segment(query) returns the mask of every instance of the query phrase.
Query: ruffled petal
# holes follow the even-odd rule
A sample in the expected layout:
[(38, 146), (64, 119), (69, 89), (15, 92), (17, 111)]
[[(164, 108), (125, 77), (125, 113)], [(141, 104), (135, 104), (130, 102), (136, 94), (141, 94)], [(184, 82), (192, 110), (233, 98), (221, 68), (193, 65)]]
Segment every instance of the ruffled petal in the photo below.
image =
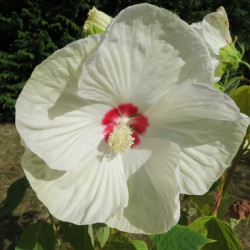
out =
[(246, 127), (246, 123), (247, 119), (243, 119), (231, 125), (231, 129), (227, 129), (227, 132), (217, 137), (217, 140), (208, 144), (203, 145), (191, 148), (186, 148), (181, 150), (180, 175), (180, 179), (181, 193), (188, 194), (192, 194), (199, 195), (203, 194), (209, 190), (212, 185), (230, 165), (239, 148), (240, 145), (245, 134)]
[(177, 145), (163, 140), (153, 138), (147, 140), (148, 146), (152, 148), (153, 153), (149, 160), (136, 172), (128, 179), (129, 199), (128, 207), (126, 207), (123, 211), (118, 213), (106, 222), (108, 226), (116, 228), (122, 231), (133, 233), (158, 234), (167, 231), (178, 222), (180, 210), (179, 199), (179, 170), (178, 166), (179, 162), (179, 149)]
[(45, 161), (50, 168), (61, 170), (68, 170), (72, 168), (84, 158), (87, 151), (86, 149), (92, 149), (97, 151), (97, 147), (103, 137), (102, 132), (103, 128), (102, 121), (104, 114), (112, 107), (99, 104), (94, 104), (81, 98), (76, 94), (77, 90), (77, 81), (83, 64), (86, 59), (95, 49), (99, 41), (99, 37), (97, 36), (75, 42), (56, 52), (36, 68), (23, 90), (17, 101), (16, 108), (16, 125), (19, 132), (26, 145), (37, 155)]
[[(50, 213), (58, 219), (80, 225), (85, 224), (91, 224), (99, 222), (104, 222), (113, 215), (127, 206), (128, 198), (128, 191), (125, 177), (123, 171), (121, 156), (112, 157), (91, 151), (84, 158), (76, 167), (68, 172), (50, 169), (44, 161), (35, 155), (26, 147), (25, 153), (22, 160), (22, 164), (26, 175), (32, 187), (35, 191), (38, 197), (50, 211)], [(103, 143), (100, 147), (106, 147), (107, 143)]]
[(232, 41), (232, 40), (229, 29), (229, 23), (226, 11), (223, 7), (219, 7), (216, 11), (205, 16), (205, 17), (202, 22), (192, 24), (191, 26), (201, 35), (209, 49), (210, 53), (214, 54), (215, 55), (219, 55), (219, 49), (233, 42)]
[(79, 95), (85, 98), (104, 102), (111, 105), (116, 106), (122, 103), (132, 103), (138, 107), (141, 113), (146, 107), (155, 102), (169, 90), (169, 88), (187, 79), (190, 79), (195, 82), (202, 82), (211, 86), (213, 78), (213, 74), (210, 56), (204, 43), (193, 29), (186, 23), (181, 20), (175, 15), (165, 9), (147, 4), (140, 4), (128, 8), (122, 11), (113, 21), (109, 26), (104, 34), (98, 50), (92, 56), (88, 58), (84, 66), (78, 83), (79, 87)]
[(209, 188), (219, 177), (222, 173), (230, 164), (244, 138), (246, 130), (250, 122), (248, 117), (241, 114), (232, 99), (222, 93), (204, 85), (185, 83), (174, 89), (150, 109), (145, 113), (149, 119), (150, 125), (145, 135), (157, 136), (175, 142), (181, 147), (181, 159), (180, 168), (181, 176), (180, 180), (182, 193), (193, 194), (204, 194)]
[(124, 172), (127, 180), (131, 175), (132, 175), (145, 164), (145, 163), (151, 156), (152, 155), (151, 138), (140, 136), (139, 144), (137, 141), (139, 138), (134, 140), (136, 145), (129, 150), (121, 154), (122, 159), (123, 163)]
[[(149, 109), (145, 113), (149, 120), (150, 125), (147, 130), (146, 134), (151, 136), (169, 140), (175, 142), (182, 148), (192, 147), (211, 143), (218, 140), (222, 142), (226, 141), (229, 137), (231, 138), (233, 147), (235, 147), (235, 143), (239, 146), (239, 144), (234, 142), (236, 138), (232, 137), (232, 133), (240, 137), (237, 140), (242, 141), (247, 127), (249, 123), (249, 119), (241, 114), (238, 108), (233, 101), (233, 100), (226, 95), (203, 84), (194, 84), (186, 82), (173, 89)], [(241, 129), (241, 134), (237, 133), (238, 129), (236, 124), (242, 120), (244, 125)]]

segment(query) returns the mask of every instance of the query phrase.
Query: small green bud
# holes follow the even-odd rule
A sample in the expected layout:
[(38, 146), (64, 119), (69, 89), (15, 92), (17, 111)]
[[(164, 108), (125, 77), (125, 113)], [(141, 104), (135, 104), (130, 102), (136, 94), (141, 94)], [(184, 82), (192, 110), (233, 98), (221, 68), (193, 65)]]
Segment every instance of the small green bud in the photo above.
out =
[(244, 54), (244, 46), (239, 44), (239, 45), (241, 48), (241, 52), (236, 49), (235, 45), (236, 39), (235, 40), (235, 41), (229, 45), (227, 45), (219, 50), (220, 58), (220, 64), (217, 70), (216, 75), (216, 76), (220, 77), (227, 71), (235, 71), (239, 68), (239, 64), (241, 63), (242, 58)]
[(104, 32), (111, 21), (112, 19), (111, 17), (107, 15), (103, 12), (99, 11), (94, 7), (89, 11), (88, 15), (88, 19), (85, 22), (83, 28), (83, 37), (87, 37), (89, 35), (100, 34)]

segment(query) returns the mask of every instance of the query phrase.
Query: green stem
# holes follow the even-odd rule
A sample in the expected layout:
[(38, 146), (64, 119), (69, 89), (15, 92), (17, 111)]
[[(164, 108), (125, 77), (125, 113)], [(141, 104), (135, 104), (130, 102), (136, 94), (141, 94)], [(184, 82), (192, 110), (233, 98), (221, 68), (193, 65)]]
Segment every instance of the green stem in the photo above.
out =
[(59, 238), (58, 237), (57, 233), (58, 229), (57, 230), (56, 225), (54, 221), (53, 217), (50, 213), (49, 211), (49, 217), (52, 224), (54, 233), (57, 241), (57, 244), (60, 250), (61, 250), (61, 242)]
[(250, 65), (246, 62), (244, 61), (240, 61), (238, 62), (244, 65), (250, 70)]
[(211, 216), (211, 215), (216, 217), (218, 212), (219, 207), (223, 196), (223, 192), (225, 181), (226, 175), (226, 171), (222, 174), (221, 179), (220, 188), (217, 195), (216, 199), (212, 207), (211, 208), (209, 215)]
[(247, 78), (243, 76), (241, 76), (241, 78), (243, 81), (250, 82), (250, 79)]

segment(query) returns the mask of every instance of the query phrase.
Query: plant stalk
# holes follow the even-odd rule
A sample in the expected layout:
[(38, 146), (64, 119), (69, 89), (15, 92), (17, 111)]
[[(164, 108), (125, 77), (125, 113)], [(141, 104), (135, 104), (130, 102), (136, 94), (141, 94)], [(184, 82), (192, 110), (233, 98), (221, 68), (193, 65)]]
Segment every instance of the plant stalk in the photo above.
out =
[(57, 242), (57, 244), (60, 250), (62, 249), (61, 246), (61, 242), (59, 238), (58, 237), (57, 233), (58, 229), (57, 230), (56, 225), (52, 216), (49, 211), (49, 217), (53, 227), (54, 234), (56, 238)]
[(250, 79), (249, 79), (244, 76), (241, 77), (242, 80), (250, 83)]
[(246, 62), (244, 61), (240, 61), (238, 62), (244, 65), (250, 70), (250, 65)]

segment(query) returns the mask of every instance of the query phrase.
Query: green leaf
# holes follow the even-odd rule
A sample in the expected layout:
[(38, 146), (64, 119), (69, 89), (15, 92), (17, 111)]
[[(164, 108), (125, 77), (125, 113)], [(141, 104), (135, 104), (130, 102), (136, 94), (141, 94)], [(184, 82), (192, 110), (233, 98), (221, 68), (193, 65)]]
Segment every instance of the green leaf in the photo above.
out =
[(132, 243), (137, 250), (148, 250), (147, 244), (143, 241), (139, 240), (132, 240)]
[(234, 77), (232, 78), (228, 81), (226, 82), (224, 86), (225, 90), (224, 91), (227, 95), (231, 96), (232, 94), (237, 88), (241, 81), (241, 77)]
[(40, 250), (55, 249), (56, 238), (55, 237), (52, 225), (44, 222), (42, 223), (38, 223), (29, 225), (24, 231), (21, 236), (15, 248), (15, 250), (31, 250), (35, 249), (36, 250)]
[(150, 241), (151, 239), (153, 249), (162, 250), (170, 249), (173, 250), (178, 250), (182, 249), (189, 250), (195, 250), (211, 242), (211, 240), (205, 237), (198, 233), (193, 231), (186, 227), (178, 225), (176, 225), (168, 232), (160, 235), (156, 235), (150, 236)]
[(225, 194), (221, 201), (220, 206), (218, 210), (217, 216), (220, 220), (221, 219), (225, 218), (225, 216), (230, 206), (231, 205), (236, 201), (228, 196), (227, 197), (227, 193), (225, 193)]
[[(202, 216), (208, 216), (213, 205), (215, 200), (215, 198), (214, 198), (208, 194), (203, 194), (205, 195), (190, 195), (190, 198), (193, 203), (197, 209), (201, 212)], [(221, 201), (220, 206), (218, 210), (218, 215), (217, 213), (218, 218), (223, 219), (230, 205), (234, 203), (234, 200), (229, 197), (228, 195), (224, 195), (224, 196)]]
[(188, 226), (191, 229), (203, 235), (204, 236), (217, 241), (213, 242), (203, 247), (202, 249), (205, 250), (225, 249), (242, 250), (242, 248), (232, 228), (231, 228), (223, 222), (218, 219), (218, 218), (211, 216), (207, 216), (199, 218)]
[(97, 224), (93, 225), (93, 227), (96, 233), (97, 239), (99, 241), (101, 248), (103, 248), (105, 244), (108, 240), (110, 235), (110, 228), (108, 227), (104, 224)]
[(213, 87), (218, 90), (222, 92), (226, 91), (225, 90), (225, 88), (221, 85), (217, 83), (214, 83)]
[(27, 187), (29, 187), (29, 184), (26, 177), (23, 177), (12, 183), (7, 192), (7, 197), (1, 202), (0, 207), (0, 217), (4, 216), (7, 214), (8, 214), (14, 210), (22, 200), (25, 194)]
[(79, 226), (74, 224), (69, 223), (60, 221), (60, 226), (63, 232), (63, 239), (68, 242), (73, 246), (75, 250), (82, 250), (82, 249), (86, 250), (90, 250), (94, 249), (92, 244), (90, 236), (88, 232), (88, 225)]
[(244, 85), (235, 90), (233, 94), (232, 93), (232, 98), (235, 102), (239, 108), (241, 112), (249, 116), (250, 116), (250, 86)]
[(92, 225), (89, 225), (88, 228), (88, 233), (90, 237), (92, 245), (94, 246), (94, 234)]
[(132, 242), (128, 237), (121, 233), (115, 233), (113, 234), (112, 234), (109, 240), (110, 241), (107, 241), (103, 249), (104, 250), (116, 250), (120, 249), (129, 250), (136, 250), (136, 248)]
[(211, 208), (214, 202), (214, 198), (207, 194), (203, 195), (190, 195), (190, 198), (193, 203), (197, 209), (201, 212), (202, 216), (206, 216), (209, 215)]

